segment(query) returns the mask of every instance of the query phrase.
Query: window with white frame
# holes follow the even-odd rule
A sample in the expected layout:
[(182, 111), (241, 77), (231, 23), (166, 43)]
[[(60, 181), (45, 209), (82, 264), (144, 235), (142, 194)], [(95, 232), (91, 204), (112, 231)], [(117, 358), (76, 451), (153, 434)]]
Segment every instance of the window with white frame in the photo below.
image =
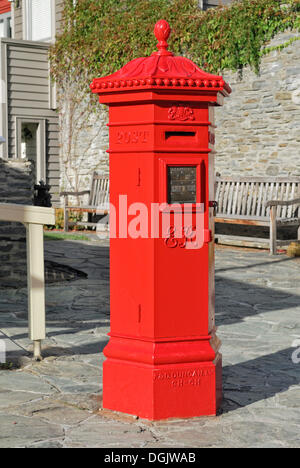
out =
[(10, 38), (11, 36), (11, 13), (9, 12), (10, 13), (5, 13), (0, 15), (0, 38)]
[(24, 39), (27, 40), (49, 42), (54, 39), (55, 33), (54, 34), (55, 22), (55, 5), (54, 0), (25, 0), (24, 5), (24, 31), (25, 35)]

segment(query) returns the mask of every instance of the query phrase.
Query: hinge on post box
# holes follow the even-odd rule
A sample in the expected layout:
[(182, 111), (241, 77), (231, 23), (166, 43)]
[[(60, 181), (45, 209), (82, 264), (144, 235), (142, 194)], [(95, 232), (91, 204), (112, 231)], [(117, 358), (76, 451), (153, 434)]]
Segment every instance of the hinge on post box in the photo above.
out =
[(209, 243), (212, 242), (213, 238), (212, 233), (212, 231), (208, 229), (205, 229), (204, 232), (204, 241), (205, 243)]

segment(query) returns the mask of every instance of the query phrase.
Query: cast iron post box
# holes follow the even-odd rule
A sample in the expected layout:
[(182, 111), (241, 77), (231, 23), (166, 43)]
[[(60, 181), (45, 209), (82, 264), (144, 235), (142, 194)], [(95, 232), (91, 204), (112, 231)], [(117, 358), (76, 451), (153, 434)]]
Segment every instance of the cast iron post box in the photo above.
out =
[[(222, 358), (219, 352), (220, 342), (216, 335), (214, 315), (214, 106), (220, 105), (231, 90), (221, 77), (205, 73), (187, 58), (175, 56), (168, 50), (167, 40), (170, 34), (170, 26), (163, 19), (155, 25), (155, 34), (158, 40), (158, 50), (149, 57), (134, 59), (119, 71), (107, 77), (94, 79), (90, 89), (99, 95), (100, 102), (109, 105), (110, 153), (110, 200), (111, 314), (111, 327), (110, 340), (104, 351), (106, 358), (103, 367), (103, 407), (153, 420), (174, 417), (191, 417), (216, 414), (222, 398)], [(195, 237), (197, 218), (199, 235)], [(179, 224), (182, 219), (189, 219), (188, 223)]]

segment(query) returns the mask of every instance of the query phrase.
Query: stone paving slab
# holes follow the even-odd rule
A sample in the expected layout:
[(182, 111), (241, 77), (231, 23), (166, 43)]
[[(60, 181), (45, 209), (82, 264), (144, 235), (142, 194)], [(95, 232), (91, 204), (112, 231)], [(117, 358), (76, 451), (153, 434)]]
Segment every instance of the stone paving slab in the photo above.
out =
[[(4, 358), (9, 363), (9, 359), (13, 359), (14, 357), (15, 356), (21, 353), (26, 353), (26, 350), (25, 350), (19, 345), (14, 341), (10, 339), (7, 335), (0, 331), (0, 365), (2, 360), (2, 358), (4, 362)], [(4, 319), (8, 321), (12, 320), (10, 314), (1, 314), (1, 323)]]
[(300, 364), (292, 363), (293, 342), (300, 339), (300, 261), (282, 255), (271, 258), (267, 252), (242, 249), (216, 248), (216, 318), (218, 334), (222, 341), (224, 385), (224, 399), (219, 417), (163, 421), (152, 423), (128, 416), (99, 410), (101, 405), (103, 349), (108, 341), (109, 321), (109, 251), (107, 242), (47, 241), (45, 258), (84, 271), (89, 278), (47, 286), (47, 339), (44, 343), (44, 362), (37, 363), (30, 360), (31, 344), (27, 336), (27, 319), (26, 290), (0, 290), (0, 332), (12, 340), (14, 362), (19, 361), (22, 367), (11, 370), (0, 370), (0, 447), (33, 447), (37, 448), (90, 447), (120, 448), (125, 447), (165, 448), (221, 447), (300, 447)]

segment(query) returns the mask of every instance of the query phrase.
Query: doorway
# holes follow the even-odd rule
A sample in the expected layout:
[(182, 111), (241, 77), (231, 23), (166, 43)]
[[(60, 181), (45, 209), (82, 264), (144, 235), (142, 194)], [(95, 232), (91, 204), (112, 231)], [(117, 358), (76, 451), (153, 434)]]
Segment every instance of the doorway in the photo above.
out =
[(37, 120), (17, 117), (16, 125), (17, 133), (17, 158), (19, 159), (32, 161), (35, 169), (35, 180), (37, 184), (42, 180), (46, 183), (46, 152), (45, 143), (46, 139), (45, 134), (45, 120)]

